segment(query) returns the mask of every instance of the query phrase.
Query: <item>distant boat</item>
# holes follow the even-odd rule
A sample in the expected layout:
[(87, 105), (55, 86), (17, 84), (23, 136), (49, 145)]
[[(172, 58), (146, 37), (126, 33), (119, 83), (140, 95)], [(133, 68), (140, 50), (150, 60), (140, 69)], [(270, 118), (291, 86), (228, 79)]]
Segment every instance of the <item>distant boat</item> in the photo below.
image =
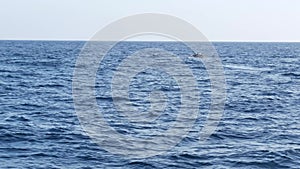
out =
[(200, 58), (205, 56), (204, 55), (200, 53), (195, 53), (191, 56), (196, 57)]

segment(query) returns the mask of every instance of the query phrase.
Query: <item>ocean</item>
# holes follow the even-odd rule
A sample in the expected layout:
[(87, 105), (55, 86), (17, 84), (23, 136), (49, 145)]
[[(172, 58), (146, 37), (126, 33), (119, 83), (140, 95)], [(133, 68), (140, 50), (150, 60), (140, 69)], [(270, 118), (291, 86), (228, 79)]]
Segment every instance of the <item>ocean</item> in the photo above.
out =
[[(180, 87), (170, 75), (159, 70), (148, 69), (142, 71), (131, 80), (128, 93), (133, 107), (142, 112), (147, 111), (151, 105), (147, 96), (153, 90), (162, 91), (169, 100), (165, 104), (165, 110), (153, 123), (145, 125), (137, 124), (122, 117), (118, 111), (111, 96), (111, 82), (118, 65), (128, 56), (139, 50), (150, 48), (160, 48), (178, 55), (192, 72), (198, 84), (200, 98), (199, 103), (199, 115), (187, 136), (171, 148), (157, 155), (146, 158), (130, 158), (116, 154), (101, 146), (84, 131), (76, 113), (72, 94), (73, 76), (77, 58), (80, 54), (85, 42), (75, 41), (0, 41), (0, 168), (85, 168), (189, 168), (299, 168), (300, 164), (300, 43), (272, 43), (214, 42), (213, 44), (222, 62), (226, 83), (226, 99), (223, 114), (214, 133), (203, 143), (199, 143), (198, 133), (203, 127), (211, 103), (210, 92), (210, 79), (200, 59), (190, 57), (193, 53), (179, 42), (121, 42), (104, 57), (96, 73), (95, 92), (98, 107), (107, 121), (119, 134), (143, 139), (159, 135), (168, 129), (176, 119), (176, 114), (180, 108)], [(121, 151), (124, 147), (120, 146), (116, 143), (111, 143)]]

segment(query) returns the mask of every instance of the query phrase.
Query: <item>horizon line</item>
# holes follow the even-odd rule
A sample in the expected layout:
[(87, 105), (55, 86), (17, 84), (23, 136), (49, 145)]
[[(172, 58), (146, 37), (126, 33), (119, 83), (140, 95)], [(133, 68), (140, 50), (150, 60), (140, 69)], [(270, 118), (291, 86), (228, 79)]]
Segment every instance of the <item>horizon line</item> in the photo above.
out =
[[(209, 40), (207, 41), (200, 41), (203, 42), (235, 42), (248, 43), (246, 42), (255, 43), (300, 43), (300, 40)], [(0, 41), (59, 41), (64, 42), (62, 41), (87, 42), (91, 40), (83, 39), (0, 39)], [(174, 40), (130, 40), (128, 41), (124, 40), (127, 42), (177, 42)], [(106, 41), (102, 41), (105, 42), (117, 42), (108, 40)], [(198, 41), (187, 41), (190, 42), (200, 42)]]

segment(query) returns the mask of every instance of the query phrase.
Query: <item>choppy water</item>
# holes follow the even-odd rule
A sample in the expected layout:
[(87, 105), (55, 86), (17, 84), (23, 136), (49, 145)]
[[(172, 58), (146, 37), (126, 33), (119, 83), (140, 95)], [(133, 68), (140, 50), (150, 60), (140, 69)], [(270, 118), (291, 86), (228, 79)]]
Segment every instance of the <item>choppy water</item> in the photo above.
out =
[[(179, 144), (171, 150), (160, 155), (145, 159), (129, 159), (114, 155), (104, 150), (90, 139), (83, 131), (76, 116), (72, 95), (72, 79), (75, 61), (85, 42), (50, 42), (28, 41), (0, 41), (0, 168), (299, 168), (300, 162), (300, 43), (214, 43), (224, 66), (226, 78), (227, 96), (224, 114), (217, 131), (203, 144), (198, 144), (196, 131), (201, 129), (204, 116), (200, 115), (189, 135)], [(133, 98), (134, 104), (140, 111), (149, 108), (148, 100), (142, 100), (146, 93), (158, 86), (166, 93), (172, 92), (169, 110), (170, 114), (166, 114), (159, 119), (163, 122), (158, 126), (141, 128), (127, 122), (123, 124), (114, 122), (115, 112), (110, 94), (110, 81), (117, 63), (129, 54), (137, 50), (150, 47), (157, 47), (169, 50), (181, 56), (186, 63), (191, 67), (198, 81), (201, 98), (200, 106), (202, 115), (206, 114), (209, 107), (209, 80), (201, 62), (197, 59), (186, 57), (192, 53), (177, 43), (163, 42), (126, 42), (119, 45), (106, 60), (106, 64), (102, 64), (97, 72), (96, 89), (97, 101), (100, 109), (107, 110), (106, 119), (112, 119), (110, 124), (120, 133), (143, 137), (158, 131), (163, 131), (174, 118), (173, 114), (178, 108), (179, 89), (168, 75), (158, 71), (145, 72), (137, 75), (133, 81), (129, 95)]]

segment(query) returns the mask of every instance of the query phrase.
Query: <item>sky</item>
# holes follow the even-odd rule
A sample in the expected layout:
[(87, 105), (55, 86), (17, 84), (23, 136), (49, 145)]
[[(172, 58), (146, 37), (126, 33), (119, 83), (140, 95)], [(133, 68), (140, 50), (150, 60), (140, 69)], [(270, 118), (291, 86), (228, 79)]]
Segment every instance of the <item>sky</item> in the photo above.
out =
[(300, 0), (0, 0), (0, 40), (88, 40), (99, 30), (110, 23), (123, 17), (141, 13), (159, 13), (172, 15), (178, 17), (187, 21), (196, 27), (211, 41), (261, 41), (300, 42)]

